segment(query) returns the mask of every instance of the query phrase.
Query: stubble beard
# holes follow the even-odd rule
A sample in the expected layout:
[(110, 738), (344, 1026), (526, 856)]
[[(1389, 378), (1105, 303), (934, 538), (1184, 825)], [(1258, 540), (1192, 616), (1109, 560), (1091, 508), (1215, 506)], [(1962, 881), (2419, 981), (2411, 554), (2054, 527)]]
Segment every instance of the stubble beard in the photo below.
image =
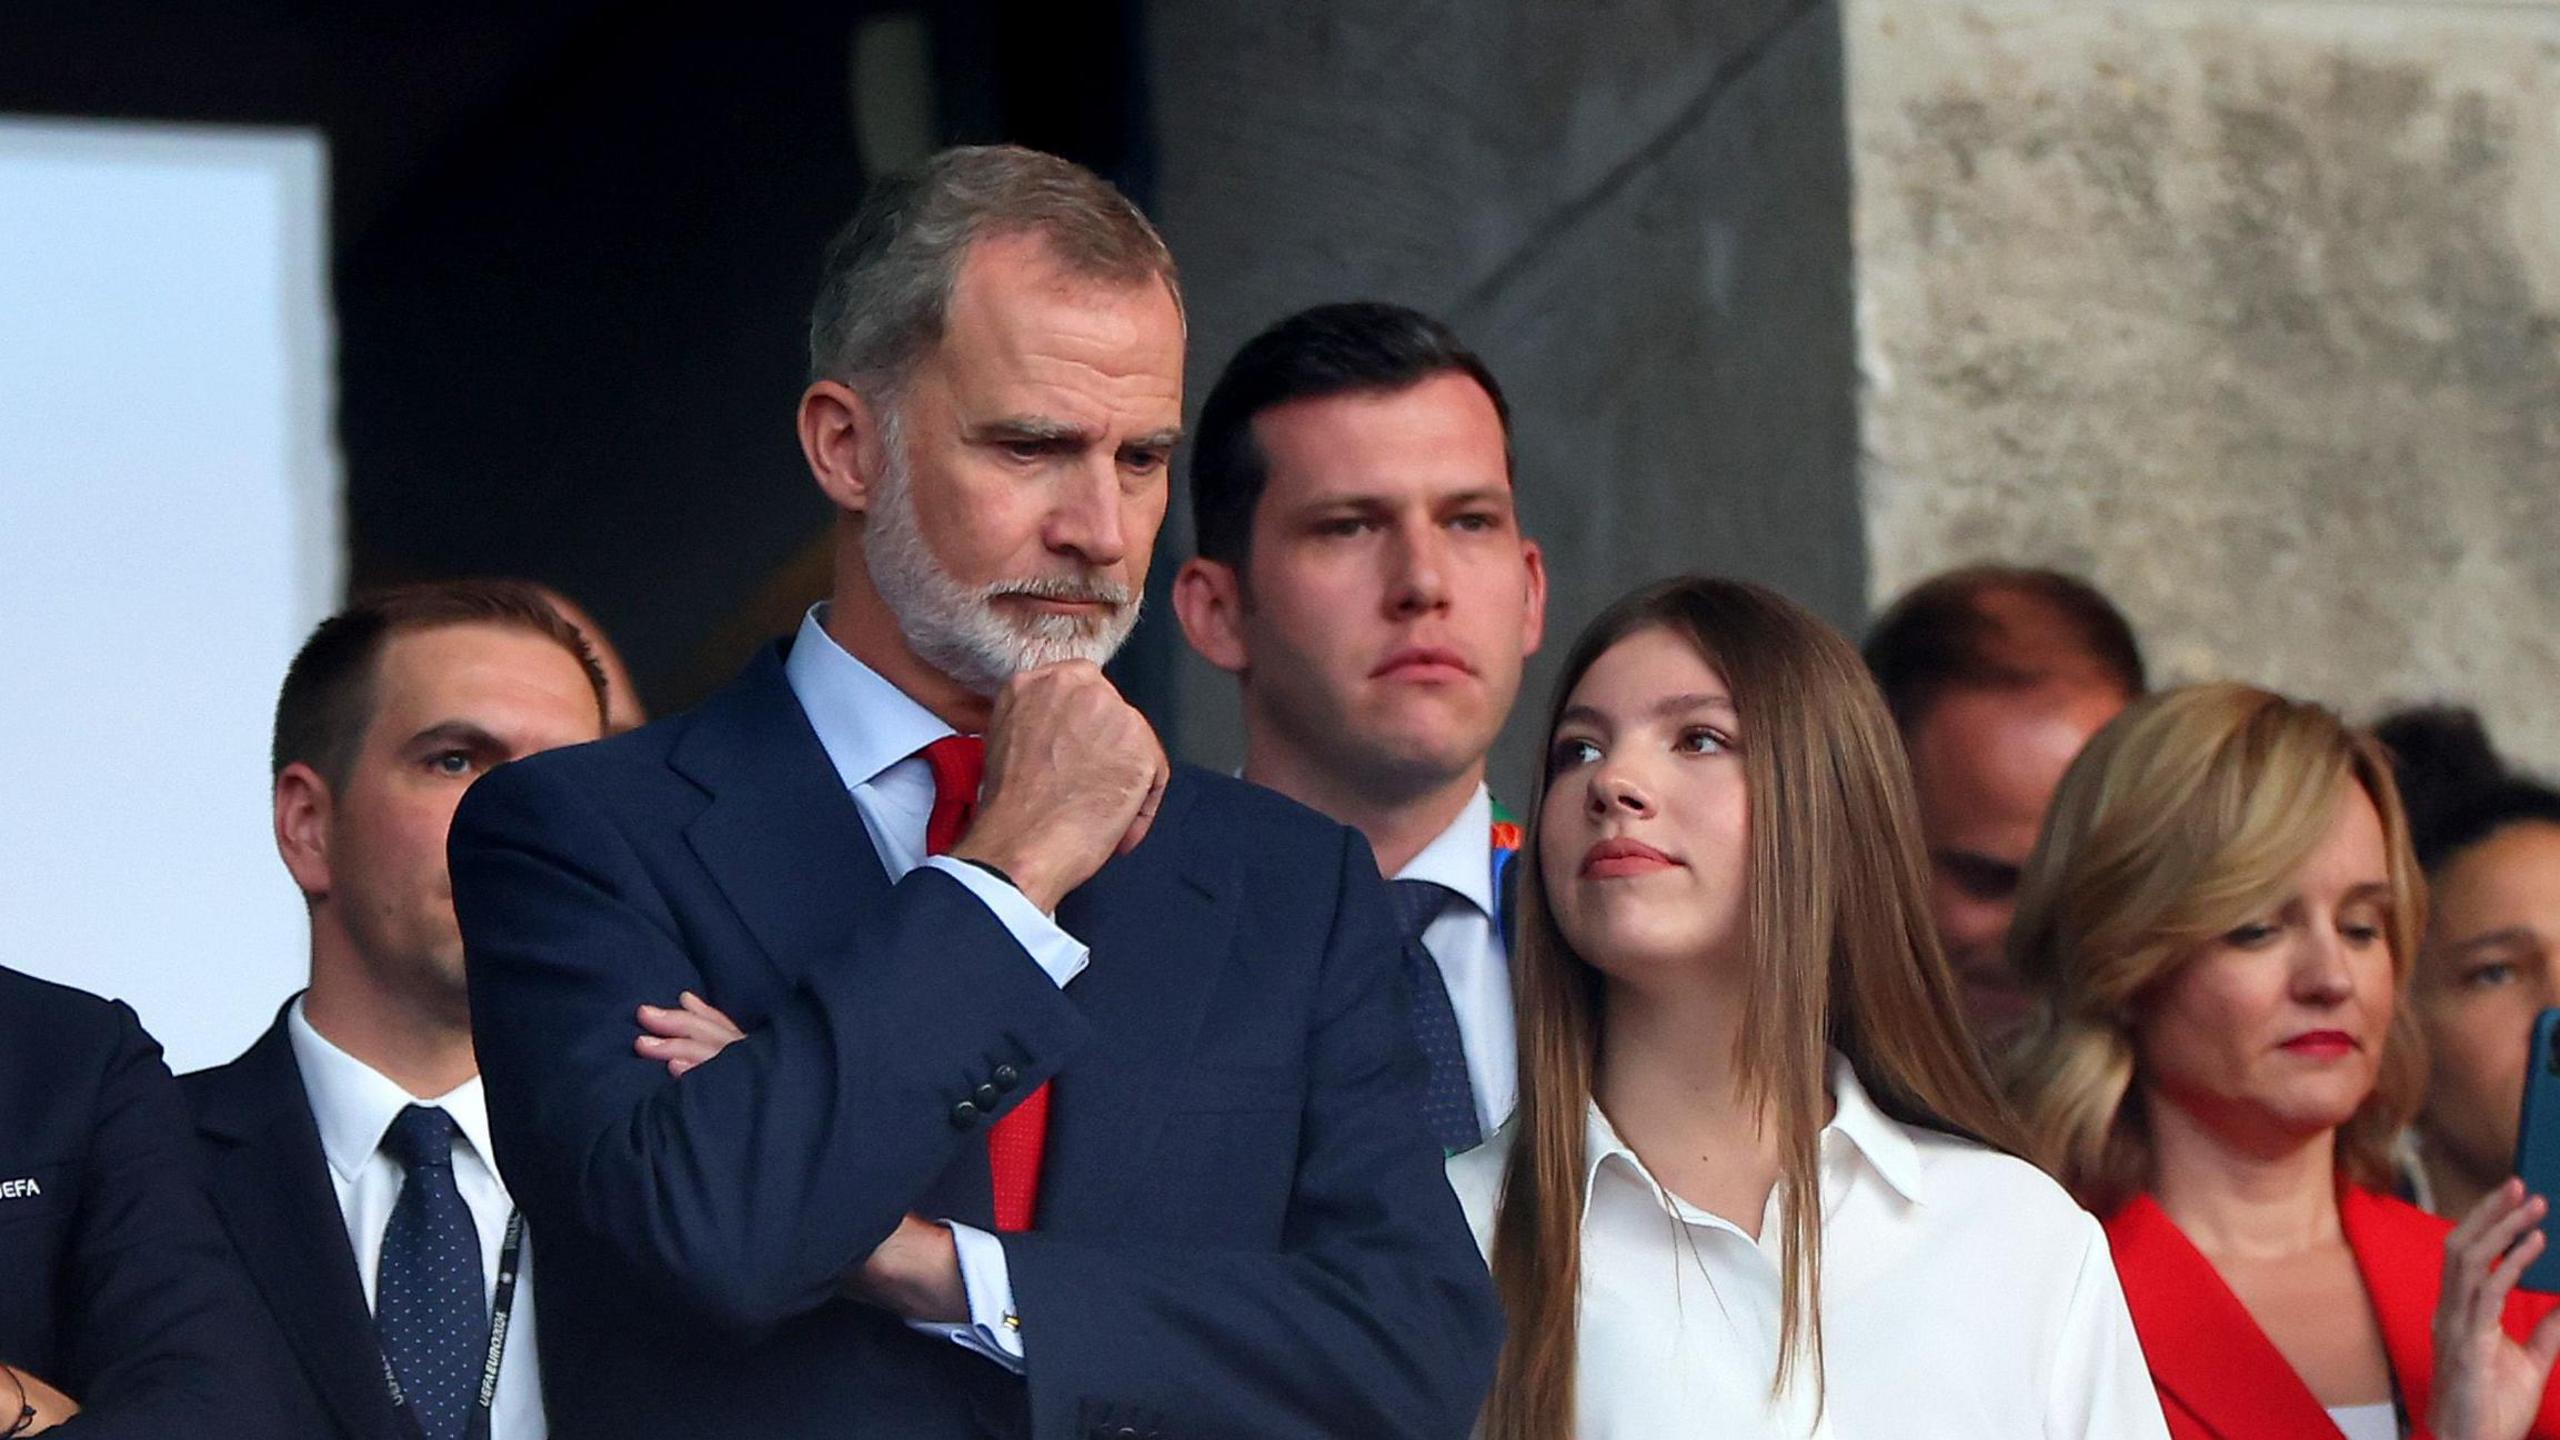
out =
[[(886, 461), (862, 530), (863, 553), (872, 585), (897, 621), (901, 634), (917, 657), (977, 695), (994, 696), (1014, 674), (1075, 659), (1106, 663), (1136, 627), (1144, 597), (1098, 575), (1005, 580), (974, 588), (961, 583), (943, 567), (925, 539), (912, 492), (909, 459), (895, 408), (890, 408), (881, 439)], [(1099, 619), (1057, 614), (1035, 614), (1017, 621), (998, 610), (996, 601), (1011, 597), (1102, 603), (1111, 608)]]

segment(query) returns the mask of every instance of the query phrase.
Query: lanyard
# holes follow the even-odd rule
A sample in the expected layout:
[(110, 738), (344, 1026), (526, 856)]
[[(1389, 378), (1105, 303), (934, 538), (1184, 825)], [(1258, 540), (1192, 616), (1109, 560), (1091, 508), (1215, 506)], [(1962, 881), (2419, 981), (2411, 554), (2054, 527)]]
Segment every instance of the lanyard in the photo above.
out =
[[(1516, 887), (1511, 871), (1518, 858), (1520, 842), (1517, 827), (1496, 822), (1490, 856), (1493, 904), (1490, 915), (1494, 936), (1508, 949), (1514, 942), (1511, 926), (1513, 905)], [(1502, 843), (1506, 838), (1511, 842), (1507, 845)]]
[[(489, 1440), (496, 1390), (514, 1303), (522, 1249), (523, 1225), (520, 1211), (510, 1211), (499, 1258), (497, 1280), (490, 1318), (490, 1341), (483, 1363), (478, 1391), (464, 1432), (468, 1440)], [(382, 1359), (392, 1407), (402, 1420), (405, 1431), (414, 1437), (424, 1434), (387, 1355)]]

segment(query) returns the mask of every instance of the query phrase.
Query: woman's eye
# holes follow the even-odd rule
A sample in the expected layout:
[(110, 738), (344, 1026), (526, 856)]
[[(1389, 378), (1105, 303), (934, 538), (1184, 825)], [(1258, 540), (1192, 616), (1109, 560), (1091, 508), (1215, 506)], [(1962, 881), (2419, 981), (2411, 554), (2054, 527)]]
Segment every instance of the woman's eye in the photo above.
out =
[(2225, 943), (2240, 948), (2257, 948), (2271, 942), (2278, 935), (2278, 927), (2270, 923), (2254, 922), (2236, 927), (2224, 934), (2223, 939)]
[(1594, 762), (1600, 757), (1599, 748), (1589, 740), (1575, 738), (1558, 741), (1550, 757), (1550, 773)]
[(1681, 733), (1676, 748), (1685, 753), (1698, 754), (1720, 753), (1728, 748), (1725, 738), (1713, 730), (1705, 727), (1693, 727)]
[(2342, 924), (2341, 933), (2351, 944), (2361, 948), (2380, 942), (2384, 938), (2381, 926), (2368, 922)]

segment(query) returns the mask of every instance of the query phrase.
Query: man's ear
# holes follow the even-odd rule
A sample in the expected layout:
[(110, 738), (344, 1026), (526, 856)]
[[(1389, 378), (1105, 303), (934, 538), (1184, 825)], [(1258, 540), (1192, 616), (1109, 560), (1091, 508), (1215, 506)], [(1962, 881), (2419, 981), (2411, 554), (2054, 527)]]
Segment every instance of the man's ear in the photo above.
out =
[(1542, 645), (1547, 595), (1547, 580), (1543, 564), (1542, 550), (1536, 541), (1527, 539), (1524, 543), (1524, 559), (1527, 575), (1522, 637), (1522, 652), (1523, 656), (1535, 654)]
[(279, 853), (298, 887), (310, 901), (325, 898), (332, 888), (330, 846), (334, 815), (334, 798), (326, 782), (305, 762), (293, 762), (278, 775), (273, 790), (274, 831)]
[(1246, 668), (1249, 656), (1242, 623), (1243, 599), (1240, 578), (1235, 570), (1223, 562), (1197, 557), (1185, 562), (1176, 575), (1172, 588), (1173, 606), (1188, 641), (1203, 658), (1221, 670), (1238, 675)]
[(804, 393), (797, 416), (797, 430), (805, 458), (822, 491), (841, 511), (866, 514), (887, 458), (881, 424), (885, 413), (869, 398), (837, 380), (822, 380), (812, 383)]

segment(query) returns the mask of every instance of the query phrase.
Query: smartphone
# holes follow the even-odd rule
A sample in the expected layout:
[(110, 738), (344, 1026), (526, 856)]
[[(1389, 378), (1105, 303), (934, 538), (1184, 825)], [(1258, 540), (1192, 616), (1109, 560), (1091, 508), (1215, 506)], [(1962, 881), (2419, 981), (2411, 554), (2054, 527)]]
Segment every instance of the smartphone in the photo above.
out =
[[(2542, 1195), (2560, 1207), (2560, 1008), (2542, 1010), (2534, 1022), (2524, 1084), (2515, 1167), (2529, 1194)], [(2541, 1227), (2546, 1241), (2544, 1252), (2519, 1280), (2523, 1289), (2560, 1293), (2560, 1227), (2555, 1227), (2555, 1216), (2548, 1213)]]

